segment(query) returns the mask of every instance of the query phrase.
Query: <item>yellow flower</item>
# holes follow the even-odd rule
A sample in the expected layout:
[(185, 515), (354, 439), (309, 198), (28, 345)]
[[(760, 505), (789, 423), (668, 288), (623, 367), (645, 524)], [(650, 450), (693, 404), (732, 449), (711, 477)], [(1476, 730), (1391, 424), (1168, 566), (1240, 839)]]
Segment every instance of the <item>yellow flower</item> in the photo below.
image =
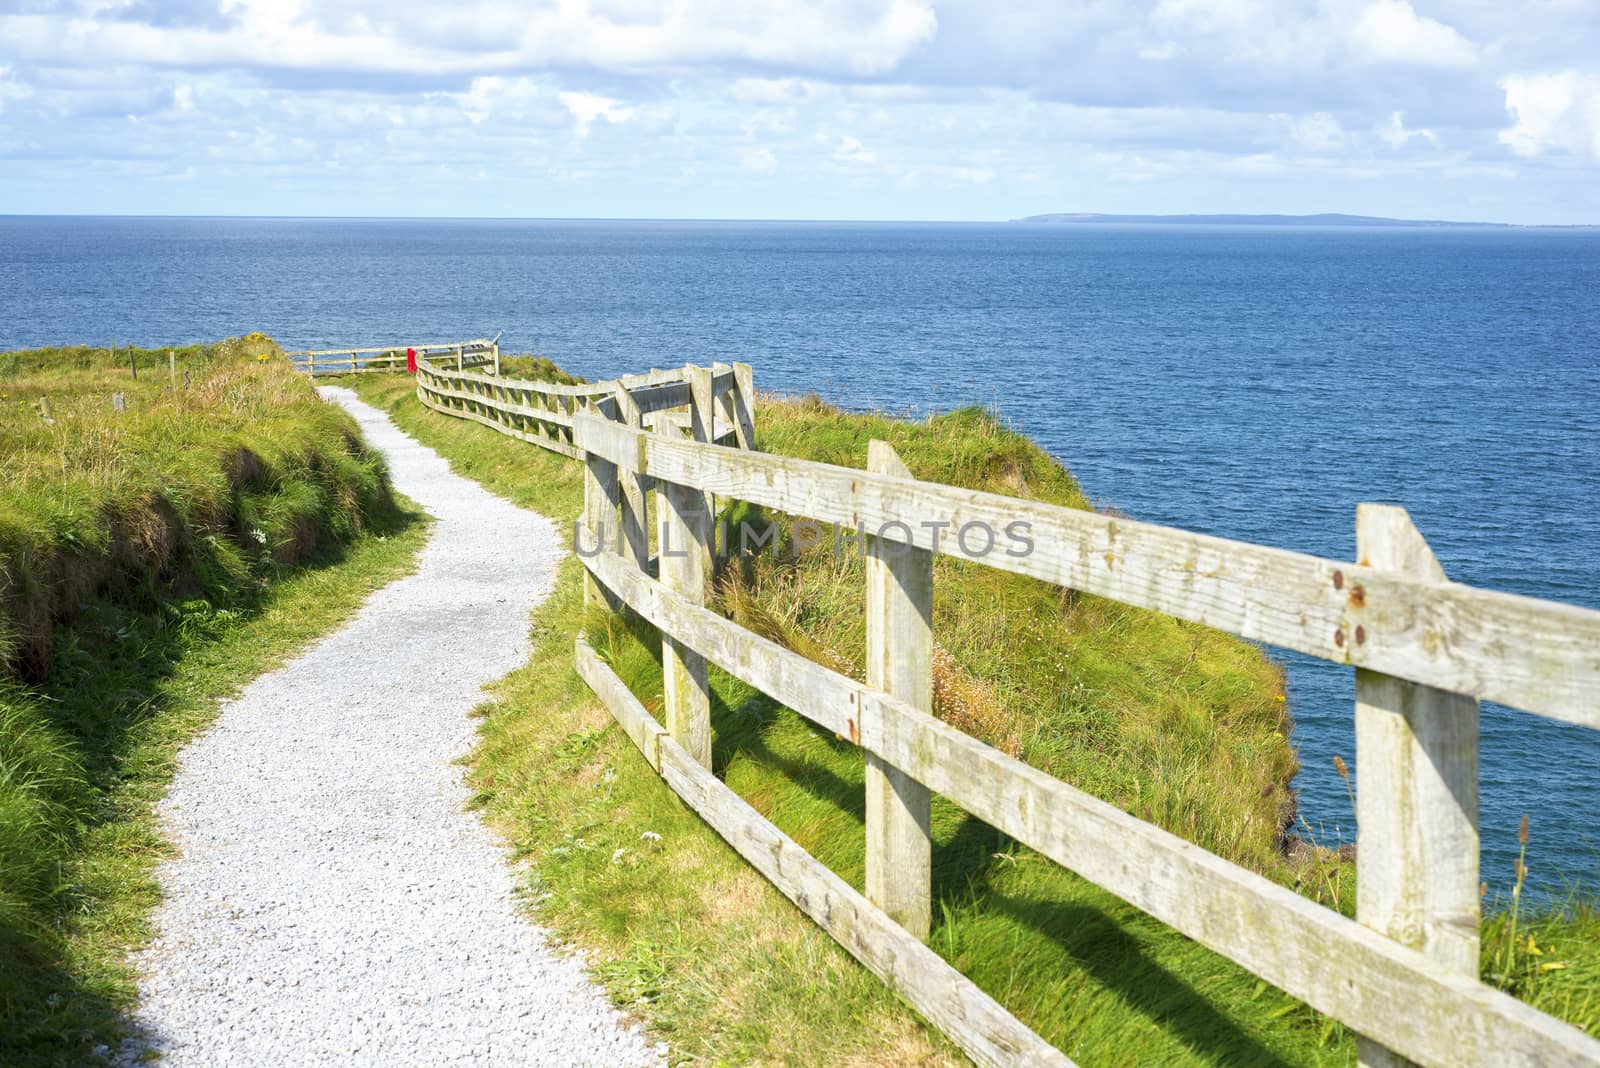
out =
[(1565, 969), (1569, 967), (1569, 962), (1561, 961), (1559, 962), (1547, 962), (1539, 967), (1540, 973)]

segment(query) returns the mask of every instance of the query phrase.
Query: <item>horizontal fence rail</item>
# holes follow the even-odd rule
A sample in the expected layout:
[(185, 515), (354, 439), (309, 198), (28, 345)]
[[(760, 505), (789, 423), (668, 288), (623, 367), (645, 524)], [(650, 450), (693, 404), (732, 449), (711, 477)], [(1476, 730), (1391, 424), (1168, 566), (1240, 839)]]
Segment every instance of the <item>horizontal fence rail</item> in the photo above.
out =
[(408, 348), (421, 357), (451, 361), (457, 368), (491, 365), (498, 374), (500, 353), (498, 338), (435, 344), (403, 344), (395, 346), (286, 352), (285, 356), (300, 370), (314, 377), (374, 372), (397, 373), (406, 371)]
[[(873, 442), (867, 471), (756, 452), (751, 368), (742, 364), (679, 368), (575, 387), (504, 378), (423, 361), (417, 394), (425, 405), (584, 462), (585, 509), (575, 537), (597, 550), (585, 556), (586, 597), (649, 622), (663, 634), (664, 722), (657, 722), (581, 638), (575, 652), (578, 669), (654, 769), (700, 815), (808, 915), (980, 1064), (1070, 1063), (925, 946), (929, 898), (927, 796), (933, 792), (1356, 1031), (1362, 1065), (1600, 1065), (1600, 1041), (1478, 981), (1478, 701), (1485, 700), (1591, 728), (1600, 727), (1600, 612), (1450, 583), (1402, 508), (1363, 504), (1357, 514), (1359, 561), (1343, 562), (912, 478), (885, 443)], [(974, 739), (931, 715), (931, 560), (937, 553), (969, 560), (1351, 666), (1356, 670), (1360, 879), (1353, 921)], [(710, 519), (715, 498), (734, 499), (851, 530), (868, 550), (868, 682), (858, 682), (759, 636), (704, 606), (710, 559), (719, 549)], [(866, 894), (852, 889), (711, 776), (708, 665), (713, 664), (861, 748), (868, 759)], [(685, 551), (649, 554), (646, 495), (656, 491), (662, 542)]]

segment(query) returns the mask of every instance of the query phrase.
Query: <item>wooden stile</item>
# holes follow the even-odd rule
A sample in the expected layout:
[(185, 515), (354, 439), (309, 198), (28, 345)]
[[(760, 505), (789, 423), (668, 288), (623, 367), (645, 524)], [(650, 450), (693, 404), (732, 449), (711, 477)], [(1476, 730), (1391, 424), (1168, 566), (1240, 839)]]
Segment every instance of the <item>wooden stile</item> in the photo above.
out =
[[(933, 554), (901, 543), (866, 535), (866, 568), (867, 684), (930, 714), (933, 707), (932, 656)], [(931, 869), (930, 794), (925, 785), (870, 752), (865, 761), (865, 808), (866, 830), (865, 876), (867, 897), (918, 939), (926, 938), (931, 928)], [(868, 470), (911, 477), (889, 443), (873, 439), (869, 444)]]

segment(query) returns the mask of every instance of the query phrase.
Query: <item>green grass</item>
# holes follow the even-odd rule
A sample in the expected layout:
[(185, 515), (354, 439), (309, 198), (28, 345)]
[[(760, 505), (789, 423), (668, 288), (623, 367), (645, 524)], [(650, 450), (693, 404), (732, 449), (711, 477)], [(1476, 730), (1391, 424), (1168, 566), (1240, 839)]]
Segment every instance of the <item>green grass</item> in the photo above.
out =
[(507, 355), (501, 357), (501, 374), (505, 377), (564, 385), (574, 385), (584, 383), (583, 379), (569, 374), (548, 358), (530, 355)]
[[(0, 619), (6, 668), (0, 674), (0, 1064), (75, 1064), (114, 1039), (135, 991), (126, 956), (147, 934), (147, 915), (159, 895), (152, 868), (166, 851), (150, 807), (165, 789), (178, 748), (213, 717), (218, 700), (352, 614), (369, 592), (408, 570), (425, 534), (419, 515), (391, 497), (382, 463), (360, 444), (352, 422), (287, 370), (264, 338), (183, 350), (177, 389), (168, 381), (166, 352), (138, 354), (145, 366), (135, 382), (124, 361), (90, 349), (0, 354), (0, 442), (9, 476), (0, 494)], [(50, 396), (55, 425), (44, 422), (37, 397)], [(128, 394), (128, 411), (112, 410), (113, 391)]]
[[(587, 949), (614, 1000), (646, 1017), (684, 1063), (950, 1063), (960, 1056), (753, 872), (658, 780), (572, 670), (572, 640), (581, 629), (652, 712), (661, 711), (659, 641), (582, 605), (577, 563), (567, 562), (553, 597), (537, 614), (532, 660), (495, 687), (472, 762), (478, 802), (527, 861), (539, 920)], [(1279, 669), (1255, 647), (1212, 631), (942, 557), (936, 567), (937, 714), (1121, 807), (1349, 914), (1355, 870), (1322, 850), (1283, 853), (1293, 805), (1284, 787), (1295, 769)], [(1268, 985), (937, 799), (934, 808), (936, 921), (930, 945), (1081, 1064), (1353, 1064), (1353, 1035)], [(863, 771), (859, 752), (725, 674), (712, 671), (715, 769), (727, 783), (820, 859), (859, 887), (863, 870)], [(814, 401), (765, 401), (756, 414), (762, 446), (772, 452), (861, 466), (870, 437), (889, 439), (917, 476), (1083, 508), (1077, 483), (1035, 446), (972, 409), (917, 423), (842, 413)], [(859, 675), (864, 629), (860, 564), (817, 551), (790, 560), (773, 553), (730, 569), (716, 587), (716, 604), (744, 624), (835, 669)], [(357, 388), (464, 473), (509, 498), (566, 521), (578, 511), (582, 487), (575, 463), (421, 408), (406, 381), (366, 379)], [(1543, 1009), (1597, 1028), (1595, 914), (1577, 904), (1516, 933), (1511, 974), (1498, 980)], [(1513, 941), (1502, 915), (1486, 925), (1485, 958)]]

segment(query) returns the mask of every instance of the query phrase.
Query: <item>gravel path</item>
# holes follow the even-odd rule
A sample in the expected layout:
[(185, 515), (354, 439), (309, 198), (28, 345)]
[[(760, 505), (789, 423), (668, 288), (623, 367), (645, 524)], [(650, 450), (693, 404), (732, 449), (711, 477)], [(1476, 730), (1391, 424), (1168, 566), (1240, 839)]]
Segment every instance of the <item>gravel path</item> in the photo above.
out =
[(139, 954), (141, 1002), (131, 1022), (139, 1035), (117, 1051), (126, 1064), (153, 1047), (167, 1064), (448, 1064), (632, 1065), (664, 1063), (664, 1052), (622, 1021), (573, 955), (557, 951), (514, 907), (515, 878), (498, 843), (464, 807), (468, 794), (455, 759), (468, 750), (475, 730), (466, 713), (483, 698), (479, 688), (526, 659), (529, 612), (548, 591), (563, 549), (556, 525), (450, 473), (447, 464), (345, 388), (321, 391), (351, 411), (372, 444), (388, 457), (395, 485), (438, 519), (416, 573), (376, 593), (353, 621), (285, 667), (256, 679), (186, 751), (160, 813), (181, 854), (159, 869), (166, 897), (156, 914), (158, 938)]

